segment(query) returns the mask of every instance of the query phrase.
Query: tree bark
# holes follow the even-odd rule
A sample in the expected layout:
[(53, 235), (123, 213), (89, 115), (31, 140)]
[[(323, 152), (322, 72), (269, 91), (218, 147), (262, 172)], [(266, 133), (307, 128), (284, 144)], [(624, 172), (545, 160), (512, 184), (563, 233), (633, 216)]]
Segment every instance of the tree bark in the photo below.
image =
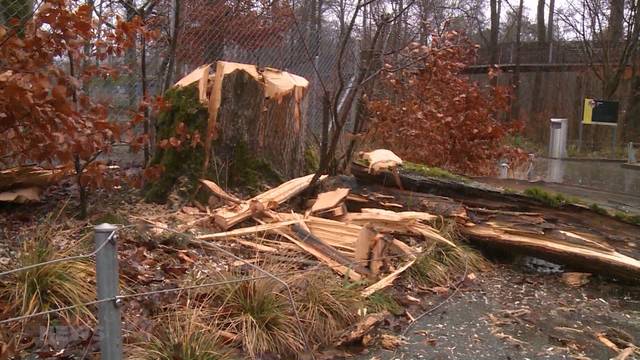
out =
[(521, 30), (522, 26), (523, 6), (523, 0), (520, 0), (517, 13), (516, 26), (516, 38), (515, 61), (515, 66), (513, 76), (513, 94), (516, 100), (512, 102), (510, 117), (512, 120), (518, 118), (520, 113), (519, 98), (520, 77), (521, 47)]
[(549, 43), (553, 43), (554, 29), (554, 14), (555, 0), (550, 0), (549, 4), (548, 19), (547, 30), (547, 34), (546, 38)]
[(181, 0), (173, 0), (173, 9), (171, 29), (171, 36), (168, 54), (167, 55), (163, 62), (163, 67), (160, 68), (164, 70), (162, 85), (162, 93), (166, 92), (171, 86), (174, 74), (176, 52), (177, 48), (177, 40), (179, 35), (180, 23), (180, 14)]
[(546, 43), (546, 31), (544, 15), (545, 13), (545, 0), (538, 0), (537, 7), (537, 39), (539, 43)]
[(490, 50), (490, 65), (494, 65), (498, 63), (498, 50), (499, 22), (500, 14), (498, 8), (498, 0), (490, 0), (491, 16), (490, 38), (490, 42), (489, 46)]
[(624, 0), (610, 0), (610, 12), (608, 21), (609, 23), (609, 42), (612, 49), (616, 48), (618, 43), (620, 43), (623, 39), (624, 6)]

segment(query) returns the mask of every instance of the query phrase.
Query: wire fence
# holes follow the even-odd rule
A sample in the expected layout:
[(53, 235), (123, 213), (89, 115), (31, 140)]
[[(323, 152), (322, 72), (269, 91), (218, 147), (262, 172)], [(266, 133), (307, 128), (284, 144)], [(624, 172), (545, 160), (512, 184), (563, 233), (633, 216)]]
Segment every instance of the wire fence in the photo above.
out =
[[(120, 309), (126, 300), (162, 294), (187, 292), (187, 291), (220, 286), (249, 281), (271, 279), (282, 285), (295, 317), (300, 338), (304, 341), (306, 351), (311, 351), (300, 317), (297, 313), (297, 304), (289, 284), (286, 279), (291, 276), (324, 271), (340, 268), (353, 268), (369, 260), (355, 260), (346, 264), (330, 265), (320, 262), (310, 267), (283, 272), (273, 273), (227, 250), (213, 242), (207, 242), (207, 247), (233, 259), (256, 271), (260, 275), (229, 279), (148, 291), (120, 294), (118, 289), (121, 279), (119, 275), (116, 245), (117, 233), (134, 225), (122, 226), (104, 233), (104, 229), (113, 229), (113, 225), (103, 224), (95, 227), (96, 241), (95, 250), (86, 254), (61, 258), (4, 271), (0, 273), (0, 279), (4, 277), (46, 266), (66, 262), (76, 261), (96, 257), (96, 274), (97, 300), (90, 301), (8, 318), (0, 320), (2, 326), (39, 317), (57, 314), (81, 308), (97, 306), (99, 311), (98, 324), (101, 328), (100, 336), (102, 359), (121, 359), (122, 338), (121, 319)], [(189, 238), (195, 246), (199, 244), (194, 235), (189, 233), (182, 233), (167, 227), (160, 227), (166, 231)], [(383, 260), (400, 259), (418, 255), (410, 254), (389, 255), (379, 258)], [(109, 288), (113, 291), (105, 296), (105, 288)], [(116, 329), (109, 329), (109, 324), (117, 324)], [(111, 266), (104, 266), (111, 262)]]

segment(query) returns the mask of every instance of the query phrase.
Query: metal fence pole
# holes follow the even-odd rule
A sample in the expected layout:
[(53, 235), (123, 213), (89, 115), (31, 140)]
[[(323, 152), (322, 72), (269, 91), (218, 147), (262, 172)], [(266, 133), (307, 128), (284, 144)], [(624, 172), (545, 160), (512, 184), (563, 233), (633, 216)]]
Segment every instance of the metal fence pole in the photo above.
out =
[(111, 224), (104, 223), (99, 225), (95, 226), (95, 245), (97, 249), (106, 241), (111, 237), (109, 241), (96, 253), (96, 274), (97, 296), (98, 300), (113, 298), (115, 301), (109, 301), (98, 304), (99, 316), (101, 360), (122, 360), (122, 352), (121, 315), (120, 306), (115, 299), (119, 294), (119, 275), (116, 245), (116, 236), (110, 236), (118, 228)]

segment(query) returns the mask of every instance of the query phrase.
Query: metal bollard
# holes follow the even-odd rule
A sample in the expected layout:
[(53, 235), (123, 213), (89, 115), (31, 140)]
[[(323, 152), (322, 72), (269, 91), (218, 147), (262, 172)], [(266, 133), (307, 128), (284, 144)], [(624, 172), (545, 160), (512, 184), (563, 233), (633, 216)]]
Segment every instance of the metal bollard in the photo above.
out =
[[(122, 348), (121, 317), (120, 305), (116, 299), (119, 294), (119, 275), (116, 242), (116, 237), (110, 235), (118, 228), (111, 224), (104, 223), (99, 225), (95, 226), (95, 243), (96, 249), (102, 246), (96, 254), (96, 274), (97, 296), (97, 300), (108, 299), (115, 299), (112, 301), (107, 301), (98, 304), (99, 315), (100, 339), (100, 345), (101, 359), (106, 360), (122, 360)], [(106, 241), (110, 236), (110, 240)]]

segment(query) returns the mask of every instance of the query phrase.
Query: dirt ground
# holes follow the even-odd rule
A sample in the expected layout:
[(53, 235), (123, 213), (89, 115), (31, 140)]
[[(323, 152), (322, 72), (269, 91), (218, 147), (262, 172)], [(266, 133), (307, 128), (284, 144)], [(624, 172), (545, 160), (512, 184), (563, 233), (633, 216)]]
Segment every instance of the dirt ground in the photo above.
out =
[[(494, 270), (479, 275), (472, 282), (466, 281), (455, 295), (437, 310), (422, 318), (409, 329), (406, 339), (407, 343), (394, 351), (384, 350), (374, 350), (361, 354), (358, 359), (551, 359), (609, 359), (617, 354), (597, 338), (600, 333), (623, 350), (628, 343), (638, 344), (640, 340), (640, 287), (622, 285), (595, 278), (581, 288), (573, 288), (563, 283), (559, 275), (544, 275), (527, 273), (510, 265), (497, 265)], [(450, 294), (428, 296), (423, 302), (422, 308), (429, 309), (446, 299)], [(397, 324), (386, 330), (396, 332), (407, 325)]]

